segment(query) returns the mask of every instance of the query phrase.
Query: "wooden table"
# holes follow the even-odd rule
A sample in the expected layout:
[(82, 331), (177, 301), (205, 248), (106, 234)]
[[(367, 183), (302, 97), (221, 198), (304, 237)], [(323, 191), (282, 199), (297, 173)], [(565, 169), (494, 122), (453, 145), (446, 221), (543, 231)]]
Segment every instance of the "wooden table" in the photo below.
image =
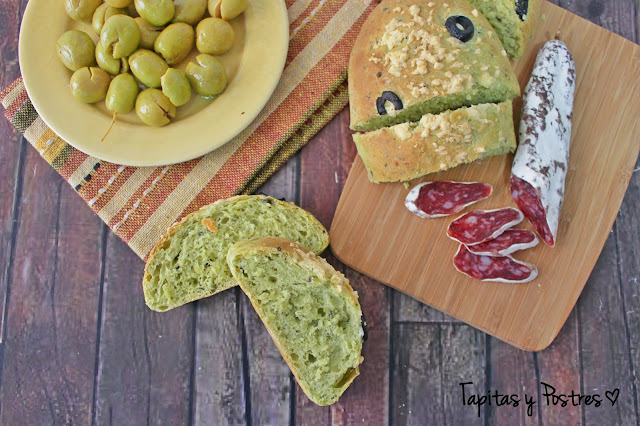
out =
[[(310, 403), (297, 385), (246, 298), (236, 289), (160, 315), (145, 308), (140, 285), (144, 263), (117, 238), (6, 120), (0, 119), (0, 336), (0, 424), (188, 424), (466, 424), (606, 424), (637, 425), (640, 417), (640, 173), (634, 173), (617, 221), (582, 296), (556, 341), (545, 351), (535, 354), (518, 350), (388, 288), (344, 266), (329, 255), (329, 261), (344, 272), (360, 294), (369, 329), (361, 375), (336, 405), (322, 408)], [(356, 153), (348, 129), (348, 112), (344, 110), (262, 188), (262, 192), (293, 201), (312, 212), (329, 228), (348, 171)], [(638, 0), (580, 1), (555, 1), (559, 4), (638, 43), (640, 18)], [(26, 0), (5, 0), (0, 5), (0, 83), (3, 88), (19, 75), (17, 55), (18, 31)], [(463, 406), (460, 382), (474, 382), (465, 391), (528, 395), (538, 401), (529, 413), (523, 400), (518, 406)], [(558, 393), (600, 394), (602, 405), (547, 405), (541, 381), (554, 386)], [(615, 407), (605, 399), (604, 391), (620, 390)]]

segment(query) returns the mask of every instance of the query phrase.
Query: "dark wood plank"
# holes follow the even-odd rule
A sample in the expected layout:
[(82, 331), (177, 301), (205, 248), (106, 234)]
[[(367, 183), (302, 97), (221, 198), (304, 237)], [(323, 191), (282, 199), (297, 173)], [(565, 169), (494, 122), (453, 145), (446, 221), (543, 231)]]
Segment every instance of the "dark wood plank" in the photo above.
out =
[(576, 2), (571, 0), (549, 0), (552, 2), (594, 23), (618, 34), (632, 41), (637, 41), (637, 3), (631, 0), (615, 0), (603, 1), (593, 0)]
[(391, 423), (396, 425), (450, 424), (479, 425), (485, 424), (485, 410), (482, 406), (478, 415), (477, 406), (463, 405), (461, 383), (472, 382), (473, 384), (465, 387), (465, 392), (471, 392), (482, 395), (485, 389), (485, 335), (469, 326), (456, 324), (411, 323), (405, 324), (394, 324), (394, 334), (392, 362)]
[(345, 273), (354, 289), (358, 292), (360, 302), (367, 325), (367, 339), (364, 343), (362, 355), (364, 360), (360, 367), (360, 375), (343, 395), (338, 402), (331, 407), (331, 425), (350, 425), (354, 424), (377, 425), (387, 424), (389, 419), (389, 372), (391, 308), (390, 298), (393, 290), (347, 267)]
[[(244, 332), (247, 344), (247, 358), (249, 379), (247, 384), (250, 390), (251, 418), (251, 424), (289, 424), (291, 420), (293, 377), (288, 366), (282, 357), (248, 299), (242, 295), (240, 303), (244, 317)], [(258, 191), (277, 198), (282, 198), (298, 204), (298, 179), (300, 167), (299, 154), (292, 158), (261, 187)]]
[(95, 369), (96, 340), (104, 227), (100, 221), (74, 192), (32, 148), (26, 152), (21, 178), (23, 182), (19, 205), (15, 253), (9, 274), (5, 348), (3, 353), (0, 424), (15, 424), (90, 423), (93, 403), (93, 381)]
[(100, 325), (100, 338), (95, 403), (95, 424), (183, 424), (188, 422), (190, 415), (191, 380), (193, 363), (193, 328), (194, 305), (189, 305), (164, 313), (156, 313), (148, 309), (144, 303), (142, 288), (143, 262), (114, 234), (109, 232), (106, 245), (106, 257), (102, 301), (102, 321)]
[(400, 292), (395, 292), (394, 297), (394, 321), (399, 322), (423, 322), (428, 323), (432, 322), (439, 323), (443, 322), (452, 323), (461, 323), (460, 321), (413, 298)]
[[(7, 286), (9, 269), (14, 243), (17, 213), (17, 198), (21, 191), (20, 168), (23, 150), (22, 137), (8, 120), (0, 117), (0, 182), (3, 182), (0, 186), (0, 245), (3, 249), (0, 254), (0, 345), (4, 339), (4, 322), (6, 314), (6, 299), (8, 292)], [(8, 86), (19, 76), (18, 55), (17, 51), (19, 28), (19, 18), (27, 2), (14, 1), (4, 3), (0, 11), (0, 91)], [(0, 111), (4, 112), (1, 106)]]
[(256, 193), (263, 193), (278, 199), (284, 198), (287, 201), (293, 202), (299, 204), (299, 186), (300, 164), (300, 152), (294, 156), (282, 167), (267, 180), (264, 185), (257, 190)]
[(620, 276), (620, 282), (623, 299), (623, 308), (625, 320), (626, 337), (630, 351), (633, 382), (633, 389), (635, 393), (635, 407), (637, 414), (640, 406), (640, 279), (640, 239), (638, 235), (640, 227), (640, 219), (638, 215), (640, 208), (640, 160), (636, 163), (635, 172), (631, 179), (630, 185), (617, 220), (615, 230)]
[(300, 187), (300, 205), (316, 216), (325, 227), (329, 230), (343, 186), (356, 153), (350, 130), (348, 129), (349, 117), (348, 109), (344, 109), (308, 143), (301, 152)]
[[(574, 309), (555, 341), (544, 351), (535, 354), (538, 370), (538, 382), (543, 382), (556, 388), (558, 392), (569, 393), (574, 389), (576, 393), (580, 393), (581, 385), (579, 327), (577, 316), (577, 309)], [(540, 415), (540, 420), (543, 425), (577, 425), (582, 424), (583, 414), (581, 406), (568, 405), (564, 407), (557, 405), (546, 405), (546, 398), (541, 396), (538, 403)]]
[(638, 418), (635, 405), (631, 359), (627, 337), (620, 282), (619, 268), (615, 245), (615, 237), (613, 233), (608, 240), (589, 280), (579, 300), (578, 309), (580, 328), (580, 347), (582, 362), (582, 388), (584, 393), (599, 393), (604, 399), (604, 392), (620, 388), (619, 397), (614, 408), (606, 400), (601, 407), (587, 406), (583, 408), (585, 424), (634, 424)]
[[(535, 354), (518, 349), (494, 338), (488, 336), (487, 371), (487, 391), (495, 392), (497, 390), (500, 394), (517, 395), (521, 401), (518, 407), (506, 406), (487, 406), (487, 417), (490, 424), (501, 425), (535, 425), (539, 424), (539, 391)], [(529, 417), (527, 404), (524, 403), (525, 394), (538, 401), (532, 408)]]
[(243, 354), (247, 349), (243, 346), (242, 329), (242, 316), (238, 301), (241, 292), (238, 287), (189, 305), (197, 309), (195, 349), (193, 388), (193, 396), (183, 395), (184, 401), (191, 399), (193, 410), (192, 418), (195, 424), (204, 425), (223, 423), (236, 425), (245, 423), (250, 407), (245, 392), (245, 380), (246, 372), (243, 363)]

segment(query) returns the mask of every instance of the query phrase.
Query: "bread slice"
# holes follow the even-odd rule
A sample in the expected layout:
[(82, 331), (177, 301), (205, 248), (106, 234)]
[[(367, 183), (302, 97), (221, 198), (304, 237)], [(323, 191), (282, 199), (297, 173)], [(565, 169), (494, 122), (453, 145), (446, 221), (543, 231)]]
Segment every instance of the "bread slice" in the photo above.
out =
[(296, 243), (282, 239), (268, 237), (239, 242), (233, 245), (227, 255), (228, 263), (241, 288), (250, 300), (301, 387), (310, 400), (319, 405), (327, 405), (335, 403), (359, 373), (359, 365), (362, 361), (361, 353), (364, 336), (362, 314), (357, 295), (343, 275), (335, 270), (324, 260)]
[(243, 195), (220, 200), (191, 214), (172, 226), (152, 250), (146, 263), (143, 285), (145, 300), (148, 307), (156, 311), (166, 311), (195, 300), (210, 296), (236, 285), (235, 281), (226, 263), (227, 250), (237, 241), (260, 236), (277, 236), (296, 241), (315, 253), (322, 253), (330, 243), (328, 233), (321, 223), (309, 213), (293, 204), (262, 195)]
[(469, 0), (488, 20), (494, 28), (504, 47), (508, 54), (514, 59), (518, 59), (523, 55), (532, 35), (533, 30), (540, 13), (540, 0)]
[[(489, 21), (466, 0), (426, 1), (404, 0), (384, 0), (371, 14), (364, 24), (352, 50), (349, 67), (349, 90), (352, 130), (368, 131), (405, 122), (419, 121), (424, 114), (438, 114), (444, 111), (482, 103), (497, 103), (517, 97), (520, 92), (519, 84), (506, 52)], [(461, 28), (473, 29), (469, 39), (457, 33)]]
[(374, 183), (400, 181), (407, 181), (431, 173), (446, 170), (455, 166), (495, 155), (503, 154), (515, 151), (516, 145), (511, 101), (506, 101), (499, 104), (481, 104), (441, 113), (437, 115), (427, 114), (416, 123), (405, 123), (362, 134), (353, 134), (358, 151), (367, 169), (369, 179)]

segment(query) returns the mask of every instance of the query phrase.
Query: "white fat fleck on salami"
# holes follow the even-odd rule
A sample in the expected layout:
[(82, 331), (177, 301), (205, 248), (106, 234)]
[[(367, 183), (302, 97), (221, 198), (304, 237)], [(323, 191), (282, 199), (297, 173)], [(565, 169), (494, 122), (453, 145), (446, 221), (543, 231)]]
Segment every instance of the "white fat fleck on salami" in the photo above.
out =
[[(517, 204), (545, 242), (550, 245), (555, 245), (569, 159), (569, 147), (571, 136), (571, 124), (576, 81), (576, 68), (571, 54), (565, 44), (558, 40), (552, 40), (544, 44), (539, 52), (533, 70), (532, 75), (524, 92), (522, 117), (519, 130), (519, 144), (512, 166), (512, 195)], [(521, 190), (527, 185), (514, 185), (514, 176), (532, 186), (532, 191)], [(542, 204), (543, 214), (535, 214), (535, 206)]]
[(540, 242), (532, 231), (521, 229), (508, 229), (495, 238), (481, 243), (467, 246), (468, 250), (475, 254), (489, 256), (506, 256), (518, 251), (534, 247)]
[(470, 205), (487, 198), (491, 195), (492, 191), (491, 185), (483, 183), (473, 182), (460, 182), (440, 181), (438, 182), (425, 182), (416, 186), (410, 191), (405, 200), (405, 206), (411, 212), (422, 218), (435, 218), (447, 216), (458, 213)]
[(454, 240), (467, 245), (478, 244), (497, 237), (508, 229), (520, 223), (524, 218), (523, 213), (512, 207), (492, 210), (474, 210), (459, 217), (450, 224), (447, 231), (447, 235)]
[(538, 274), (537, 268), (533, 265), (525, 262), (519, 261), (509, 256), (492, 256), (478, 255), (470, 252), (465, 245), (460, 245), (458, 251), (454, 257), (453, 262), (455, 268), (460, 272), (472, 278), (483, 281), (501, 282), (510, 283), (525, 283), (534, 280)]

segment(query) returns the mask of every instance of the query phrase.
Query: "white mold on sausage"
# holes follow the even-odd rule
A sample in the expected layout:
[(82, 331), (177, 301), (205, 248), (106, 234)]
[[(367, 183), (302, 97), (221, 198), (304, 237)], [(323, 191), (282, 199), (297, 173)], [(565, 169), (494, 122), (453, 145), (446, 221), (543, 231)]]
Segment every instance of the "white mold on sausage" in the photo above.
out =
[[(552, 40), (544, 44), (537, 56), (532, 74), (524, 93), (522, 117), (519, 129), (519, 144), (512, 166), (512, 177), (517, 177), (532, 186), (538, 196), (544, 210), (548, 228), (553, 237), (553, 241), (545, 241), (551, 245), (555, 244), (561, 208), (564, 196), (565, 182), (568, 166), (571, 135), (571, 125), (576, 82), (576, 69), (574, 61), (565, 43), (558, 40)], [(519, 194), (513, 194), (516, 201)]]

